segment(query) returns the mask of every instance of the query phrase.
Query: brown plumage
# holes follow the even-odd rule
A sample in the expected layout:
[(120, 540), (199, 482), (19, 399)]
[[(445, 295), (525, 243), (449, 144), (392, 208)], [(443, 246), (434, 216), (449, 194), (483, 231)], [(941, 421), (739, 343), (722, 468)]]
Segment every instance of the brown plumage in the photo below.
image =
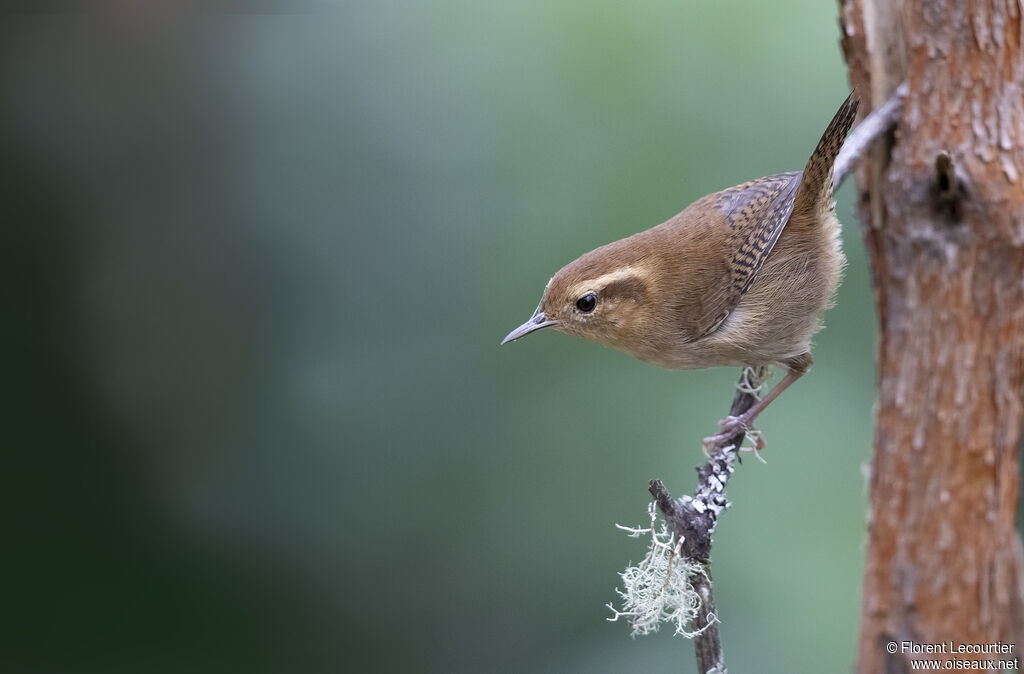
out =
[(838, 111), (802, 171), (769, 176), (705, 196), (663, 224), (588, 252), (559, 270), (547, 285), (539, 307), (529, 321), (512, 332), (502, 343), (506, 343), (545, 326), (620, 349), (644, 361), (674, 369), (778, 364), (787, 369), (787, 377), (745, 415), (724, 421), (722, 434), (706, 440), (710, 442), (750, 425), (759, 412), (811, 365), (810, 342), (839, 284), (845, 260), (840, 247), (840, 225), (835, 216), (832, 191), (832, 166), (854, 119), (858, 104), (851, 94)]

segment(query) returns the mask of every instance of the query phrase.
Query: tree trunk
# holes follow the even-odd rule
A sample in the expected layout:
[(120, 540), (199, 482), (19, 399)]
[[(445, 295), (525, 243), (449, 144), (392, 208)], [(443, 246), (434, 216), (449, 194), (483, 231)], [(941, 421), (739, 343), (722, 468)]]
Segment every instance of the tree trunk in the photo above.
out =
[[(910, 659), (1006, 659), (1020, 656), (1024, 641), (1024, 564), (1015, 522), (1019, 485), (1018, 454), (1024, 411), (1024, 71), (1022, 0), (840, 0), (844, 52), (864, 113), (881, 103), (905, 79), (909, 90), (895, 133), (877, 144), (857, 173), (863, 234), (871, 261), (879, 327), (876, 426), (870, 482), (870, 513), (857, 672), (908, 672)], [(920, 644), (1007, 644), (1012, 654), (931, 655), (911, 653), (904, 641)]]

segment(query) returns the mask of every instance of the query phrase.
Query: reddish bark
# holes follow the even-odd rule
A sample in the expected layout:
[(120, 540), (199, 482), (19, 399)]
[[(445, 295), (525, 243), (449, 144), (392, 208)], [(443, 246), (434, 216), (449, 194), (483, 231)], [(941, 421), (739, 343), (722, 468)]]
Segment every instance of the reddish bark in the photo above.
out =
[(1013, 658), (1024, 648), (1024, 567), (1015, 521), (1019, 486), (1018, 455), (1024, 411), (1024, 63), (1021, 0), (840, 0), (844, 52), (865, 112), (878, 104), (905, 78), (910, 89), (895, 134), (877, 147), (857, 173), (864, 238), (871, 261), (879, 325), (876, 429), (870, 483), (870, 512), (858, 668), (862, 674), (906, 671), (909, 657), (936, 657), (886, 652), (887, 642), (1013, 644)]

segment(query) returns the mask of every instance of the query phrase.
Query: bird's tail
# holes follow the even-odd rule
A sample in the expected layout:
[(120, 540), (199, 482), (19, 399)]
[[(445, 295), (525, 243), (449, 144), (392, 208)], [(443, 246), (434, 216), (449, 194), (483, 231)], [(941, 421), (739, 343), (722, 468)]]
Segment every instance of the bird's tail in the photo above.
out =
[(808, 161), (802, 175), (801, 182), (794, 200), (794, 212), (826, 210), (831, 204), (833, 184), (833, 168), (836, 159), (856, 116), (859, 101), (852, 92), (833, 117)]

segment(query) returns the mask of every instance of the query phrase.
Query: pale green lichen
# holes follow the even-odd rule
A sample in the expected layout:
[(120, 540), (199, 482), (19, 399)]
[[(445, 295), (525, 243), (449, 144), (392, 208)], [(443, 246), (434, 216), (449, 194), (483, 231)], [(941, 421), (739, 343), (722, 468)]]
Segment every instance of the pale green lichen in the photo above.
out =
[[(675, 634), (691, 638), (701, 633), (690, 629), (702, 602), (690, 579), (696, 575), (707, 575), (703, 565), (679, 555), (680, 544), (663, 523), (656, 528), (657, 516), (653, 502), (649, 508), (651, 527), (634, 528), (615, 525), (635, 539), (648, 533), (651, 543), (647, 554), (637, 565), (628, 567), (621, 574), (623, 587), (615, 590), (622, 600), (622, 609), (616, 609), (611, 602), (607, 606), (614, 614), (608, 621), (624, 619), (630, 624), (632, 636), (645, 635), (658, 631), (662, 622), (674, 625)], [(713, 615), (709, 617), (709, 625), (716, 621)]]

